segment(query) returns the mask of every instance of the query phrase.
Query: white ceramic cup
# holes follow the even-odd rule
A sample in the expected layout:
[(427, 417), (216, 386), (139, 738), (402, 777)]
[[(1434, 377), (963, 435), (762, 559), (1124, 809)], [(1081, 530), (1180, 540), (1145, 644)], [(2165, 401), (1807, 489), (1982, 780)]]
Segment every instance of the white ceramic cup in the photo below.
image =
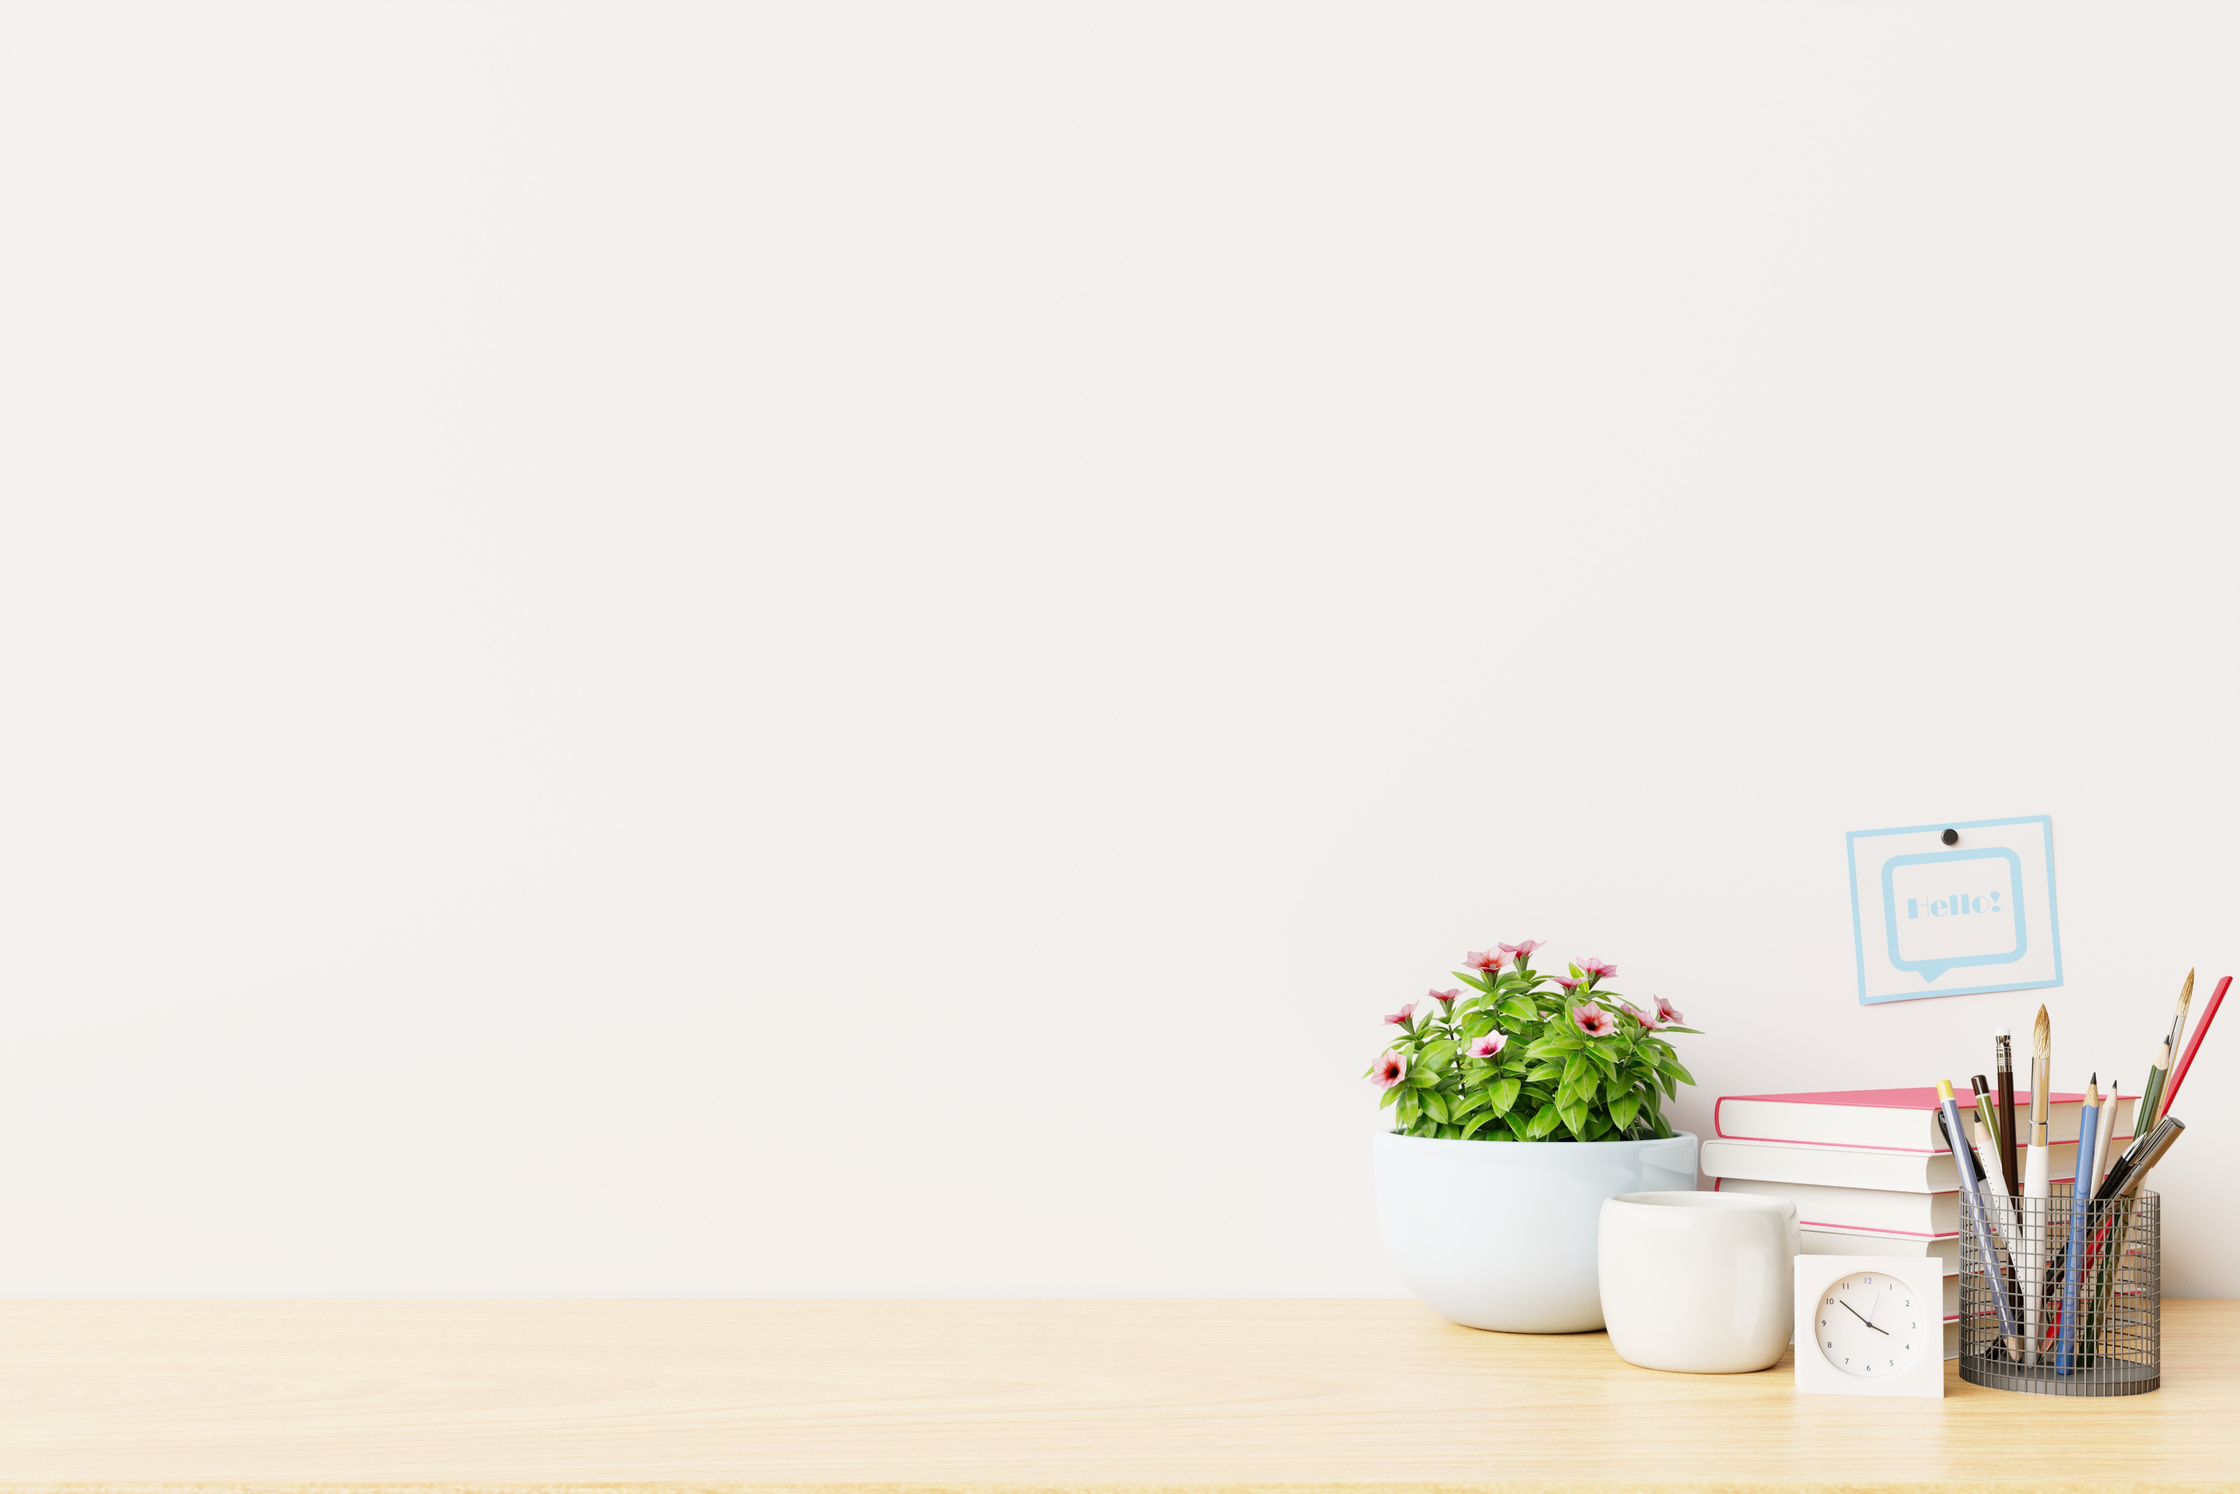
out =
[(1603, 1312), (1611, 1345), (1620, 1358), (1644, 1368), (1691, 1373), (1734, 1373), (1764, 1370), (1778, 1362), (1793, 1333), (1793, 1262), (1801, 1241), (1794, 1203), (1769, 1196), (1690, 1191), (1629, 1193), (1608, 1198), (1602, 1205), (1598, 1233), (1598, 1276)]

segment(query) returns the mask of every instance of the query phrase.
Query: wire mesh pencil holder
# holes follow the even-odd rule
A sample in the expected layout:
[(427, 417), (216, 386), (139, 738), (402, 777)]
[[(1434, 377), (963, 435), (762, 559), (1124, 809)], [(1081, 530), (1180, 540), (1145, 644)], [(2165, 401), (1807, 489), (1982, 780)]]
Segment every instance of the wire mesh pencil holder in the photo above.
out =
[[(2149, 1190), (2127, 1199), (2087, 1203), (2081, 1229), (2077, 1228), (2070, 1183), (2058, 1182), (2047, 1199), (2000, 1198), (1986, 1190), (1980, 1195), (1999, 1254), (1997, 1288), (1978, 1248), (1975, 1207), (1961, 1194), (1960, 1375), (1969, 1383), (2016, 1392), (2079, 1396), (2120, 1396), (2154, 1391), (2160, 1384), (2160, 1198)], [(2003, 1339), (1995, 1290), (2003, 1290), (2024, 1343), (2022, 1361), (2017, 1363)]]

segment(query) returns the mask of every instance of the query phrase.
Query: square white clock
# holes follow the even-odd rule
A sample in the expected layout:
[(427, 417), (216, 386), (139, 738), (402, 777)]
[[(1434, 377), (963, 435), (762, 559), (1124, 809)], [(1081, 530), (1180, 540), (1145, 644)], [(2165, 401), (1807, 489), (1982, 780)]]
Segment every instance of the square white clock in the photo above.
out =
[(1942, 1397), (1944, 1393), (1942, 1261), (1934, 1257), (1802, 1255), (1795, 1257), (1795, 1378), (1798, 1392), (1853, 1395)]

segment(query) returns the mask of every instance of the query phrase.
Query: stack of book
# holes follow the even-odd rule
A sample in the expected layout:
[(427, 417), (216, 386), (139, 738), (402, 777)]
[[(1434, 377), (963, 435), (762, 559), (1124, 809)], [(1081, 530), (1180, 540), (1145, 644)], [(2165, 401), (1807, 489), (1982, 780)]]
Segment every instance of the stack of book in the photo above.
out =
[[(1938, 1103), (1934, 1087), (1721, 1097), (1714, 1105), (1713, 1137), (1702, 1144), (1700, 1166), (1718, 1189), (1787, 1198), (1797, 1205), (1804, 1254), (1928, 1256), (1943, 1262), (1945, 1358), (1958, 1354), (1959, 1179), (1937, 1121)], [(2073, 1177), (2082, 1094), (2055, 1093), (2049, 1114), (2051, 1177), (2057, 1181)], [(2116, 1115), (2117, 1147), (2128, 1144), (2134, 1101), (2125, 1096)], [(2027, 1096), (2022, 1096), (2021, 1124), (2027, 1127)]]

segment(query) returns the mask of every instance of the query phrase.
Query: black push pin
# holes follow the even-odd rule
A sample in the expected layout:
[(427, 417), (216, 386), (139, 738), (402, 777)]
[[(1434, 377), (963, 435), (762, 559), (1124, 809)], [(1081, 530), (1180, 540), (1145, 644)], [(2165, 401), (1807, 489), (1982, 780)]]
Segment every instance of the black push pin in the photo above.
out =
[(1959, 839), (1956, 829), (1948, 828), (1942, 832), (1941, 839), (1942, 843), (1947, 846), (1955, 845)]

